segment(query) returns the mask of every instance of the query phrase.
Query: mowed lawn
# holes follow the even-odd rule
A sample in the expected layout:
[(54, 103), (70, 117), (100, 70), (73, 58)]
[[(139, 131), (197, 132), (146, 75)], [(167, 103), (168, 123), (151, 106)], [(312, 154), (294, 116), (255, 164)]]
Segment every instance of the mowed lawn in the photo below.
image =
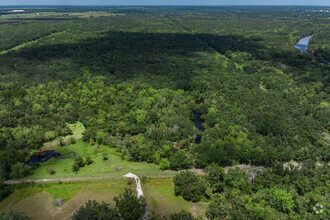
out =
[[(130, 172), (131, 172), (141, 177), (145, 176), (149, 178), (166, 178), (173, 177), (176, 172), (174, 171), (161, 171), (158, 165), (144, 162), (132, 162), (121, 158), (121, 153), (115, 150), (117, 149), (101, 145), (96, 147), (80, 140), (66, 147), (57, 147), (54, 149), (62, 155), (62, 159), (58, 158), (52, 158), (46, 162), (41, 164), (39, 168), (33, 170), (33, 174), (29, 175), (26, 179), (56, 179), (61, 178), (90, 177), (103, 177), (106, 179), (117, 179)], [(72, 166), (74, 162), (74, 157), (80, 156), (83, 158), (90, 156), (94, 162), (93, 164), (83, 167), (77, 172), (72, 172)], [(109, 160), (103, 160), (103, 153), (107, 154)], [(55, 170), (55, 174), (49, 174), (48, 171), (51, 168)], [(115, 166), (123, 168), (119, 171), (115, 171)]]
[[(16, 188), (12, 194), (0, 202), (0, 212), (8, 212), (11, 210), (23, 212), (33, 219), (69, 219), (72, 213), (89, 200), (104, 201), (110, 204), (111, 207), (116, 206), (112, 198), (124, 192), (125, 188), (131, 188), (136, 194), (136, 183), (129, 185), (126, 179), (116, 179), (112, 180), (107, 180), (64, 183), (60, 184), (56, 183), (24, 184), (15, 186)], [(200, 215), (204, 216), (206, 204), (202, 202), (194, 203), (183, 200), (182, 196), (176, 197), (174, 194), (174, 185), (172, 179), (150, 179), (141, 185), (148, 205), (148, 210), (149, 214), (154, 213), (162, 216), (164, 215), (168, 217), (172, 214), (184, 210), (188, 210), (196, 216)], [(53, 205), (54, 199), (64, 199), (64, 203), (58, 207)]]

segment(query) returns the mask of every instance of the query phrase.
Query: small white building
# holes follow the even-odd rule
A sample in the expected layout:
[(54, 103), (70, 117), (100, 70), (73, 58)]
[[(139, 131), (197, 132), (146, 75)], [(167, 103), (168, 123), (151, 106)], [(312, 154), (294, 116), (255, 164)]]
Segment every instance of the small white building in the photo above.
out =
[(24, 12), (26, 10), (14, 10), (11, 12)]

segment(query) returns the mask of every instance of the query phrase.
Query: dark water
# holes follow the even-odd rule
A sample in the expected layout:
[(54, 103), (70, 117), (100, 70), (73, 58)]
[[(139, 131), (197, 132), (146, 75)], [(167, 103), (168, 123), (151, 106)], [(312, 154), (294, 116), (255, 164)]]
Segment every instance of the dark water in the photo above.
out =
[[(203, 127), (201, 123), (203, 122), (200, 116), (201, 116), (201, 113), (199, 112), (194, 112), (194, 124), (197, 129), (203, 132), (204, 132), (205, 128)], [(196, 143), (200, 143), (201, 141), (201, 135), (197, 135), (196, 139), (195, 140)]]
[(57, 158), (61, 156), (61, 154), (56, 152), (55, 150), (46, 150), (42, 152), (35, 155), (32, 155), (28, 161), (27, 160), (26, 164), (30, 165), (34, 163), (43, 163), (50, 159), (51, 157)]
[(306, 52), (308, 48), (308, 45), (310, 40), (313, 35), (312, 35), (305, 37), (301, 39), (300, 39), (298, 43), (293, 46), (298, 49), (302, 52)]

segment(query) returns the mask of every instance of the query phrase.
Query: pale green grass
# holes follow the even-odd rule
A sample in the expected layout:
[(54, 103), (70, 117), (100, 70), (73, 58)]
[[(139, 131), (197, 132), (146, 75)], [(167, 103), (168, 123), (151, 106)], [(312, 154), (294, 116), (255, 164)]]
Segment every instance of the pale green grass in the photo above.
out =
[[(88, 200), (104, 201), (110, 204), (113, 208), (115, 204), (112, 198), (124, 192), (125, 188), (129, 188), (136, 192), (136, 184), (128, 185), (126, 180), (107, 180), (94, 182), (77, 182), (57, 184), (58, 183), (44, 184), (28, 184), (18, 185), (12, 194), (0, 202), (0, 212), (8, 212), (9, 210), (22, 211), (33, 219), (68, 219), (70, 215)], [(141, 183), (148, 206), (149, 213), (153, 212), (161, 216), (169, 216), (182, 210), (188, 210), (196, 216), (200, 215), (205, 217), (205, 209), (207, 204), (202, 202), (194, 203), (186, 201), (180, 196), (178, 197), (174, 195), (174, 185), (172, 179), (150, 179), (146, 184)], [(55, 199), (64, 199), (64, 204), (59, 207), (55, 207), (53, 203)]]
[(150, 179), (147, 183), (142, 185), (143, 190), (148, 204), (148, 209), (149, 211), (153, 210), (156, 213), (162, 216), (163, 215), (168, 216), (171, 214), (179, 212), (182, 210), (186, 210), (191, 212), (196, 216), (200, 215), (203, 216), (205, 215), (205, 209), (207, 205), (205, 202), (201, 202), (197, 203), (189, 202), (185, 200), (180, 196), (174, 196), (174, 184), (172, 179)]
[[(95, 147), (79, 139), (75, 144), (72, 144), (67, 147), (57, 147), (55, 148), (57, 152), (61, 153), (64, 159), (58, 159), (52, 158), (35, 170), (33, 174), (27, 177), (29, 179), (50, 179), (84, 177), (98, 177), (102, 176), (105, 178), (121, 178), (125, 173), (131, 172), (139, 176), (145, 176), (151, 178), (165, 178), (174, 176), (176, 172), (172, 171), (161, 171), (158, 165), (141, 162), (133, 162), (121, 159), (120, 153), (116, 152), (116, 148), (111, 148), (107, 146), (103, 146)], [(72, 166), (74, 162), (74, 155), (83, 157), (90, 156), (94, 162), (93, 164), (83, 167), (76, 173), (72, 171)], [(57, 172), (51, 176), (47, 171), (47, 168), (52, 168)], [(102, 156), (103, 152), (106, 152), (109, 158), (107, 161), (104, 161)], [(122, 171), (115, 171), (114, 166), (122, 167)]]
[[(0, 202), (0, 212), (8, 212), (11, 210), (23, 212), (32, 219), (69, 219), (70, 215), (87, 201), (90, 200), (96, 200), (99, 202), (104, 201), (111, 204), (112, 207), (114, 207), (113, 197), (118, 195), (124, 192), (125, 188), (130, 188), (135, 191), (136, 184), (128, 185), (126, 180), (112, 180), (110, 181), (86, 182), (80, 182), (56, 184), (27, 184), (16, 186), (15, 192)], [(64, 199), (64, 203), (59, 207), (54, 206), (53, 203), (55, 199)]]
[(44, 143), (43, 147), (39, 150), (42, 151), (52, 149), (53, 149), (61, 144), (60, 143), (61, 139), (63, 143), (67, 143), (72, 139), (77, 140), (82, 139), (84, 131), (86, 130), (84, 126), (81, 122), (77, 122), (72, 124), (67, 123), (67, 127), (72, 131), (72, 135), (68, 135), (64, 137), (58, 137), (51, 141)]

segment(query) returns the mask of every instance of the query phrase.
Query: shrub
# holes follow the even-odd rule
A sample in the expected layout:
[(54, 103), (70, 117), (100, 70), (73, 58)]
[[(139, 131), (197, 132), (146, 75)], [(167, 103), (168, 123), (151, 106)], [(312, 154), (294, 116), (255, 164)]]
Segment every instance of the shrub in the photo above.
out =
[(178, 213), (172, 214), (170, 217), (171, 220), (194, 220), (197, 218), (194, 218), (190, 212), (183, 210), (182, 210)]
[(29, 171), (30, 171), (31, 167), (23, 163), (19, 162), (18, 162), (12, 166), (11, 167), (11, 172), (12, 170), (11, 176), (14, 178), (20, 178), (25, 176), (28, 175)]
[(71, 137), (69, 142), (72, 144), (75, 144), (76, 143), (76, 139), (73, 137)]
[(59, 141), (60, 146), (64, 146), (65, 143), (63, 137), (61, 137)]
[(76, 163), (75, 162), (72, 166), (73, 173), (74, 172), (80, 171), (79, 170), (80, 168), (78, 164)]
[(162, 160), (161, 158), (160, 167), (161, 170), (165, 170), (169, 169), (169, 160), (167, 158), (163, 158)]
[(170, 157), (169, 162), (169, 166), (171, 170), (190, 169), (192, 165), (192, 161), (189, 159), (187, 154), (182, 151), (176, 151), (175, 154)]
[(146, 209), (146, 203), (144, 198), (143, 197), (137, 198), (131, 189), (125, 189), (125, 192), (117, 197), (114, 197), (114, 201), (116, 202), (116, 206), (122, 218), (122, 219), (133, 220), (137, 219), (141, 219), (141, 216), (145, 213)]
[(88, 157), (85, 157), (85, 163), (86, 165), (90, 165), (90, 164), (94, 163), (94, 162), (90, 156), (86, 156)]
[(49, 167), (47, 168), (47, 172), (51, 175), (55, 174), (56, 172), (53, 168)]
[(80, 167), (84, 167), (85, 164), (82, 157), (76, 157), (74, 161), (74, 163), (75, 163)]
[(108, 160), (108, 157), (106, 152), (103, 152), (102, 155), (104, 161)]
[(10, 211), (9, 213), (5, 214), (6, 213), (1, 213), (0, 215), (0, 219), (3, 220), (27, 220), (31, 219), (22, 212), (19, 213), (19, 212)]
[(175, 193), (176, 196), (180, 195), (186, 200), (190, 201), (197, 202), (201, 199), (204, 194), (206, 190), (206, 186), (205, 185), (201, 180), (198, 175), (190, 171), (183, 171), (175, 176), (173, 181), (175, 185), (174, 189)]
[(120, 220), (120, 216), (117, 209), (115, 208), (110, 208), (109, 204), (105, 203), (106, 202), (99, 203), (94, 200), (93, 201), (89, 200), (89, 201), (85, 203), (86, 204), (79, 208), (77, 212), (73, 215), (72, 219), (75, 220), (79, 220), (83, 219), (88, 220), (112, 219), (116, 220)]
[(148, 180), (149, 179), (145, 176), (142, 176), (141, 181), (144, 185)]
[(133, 178), (128, 178), (127, 180), (127, 184), (130, 185), (132, 185), (133, 181)]

